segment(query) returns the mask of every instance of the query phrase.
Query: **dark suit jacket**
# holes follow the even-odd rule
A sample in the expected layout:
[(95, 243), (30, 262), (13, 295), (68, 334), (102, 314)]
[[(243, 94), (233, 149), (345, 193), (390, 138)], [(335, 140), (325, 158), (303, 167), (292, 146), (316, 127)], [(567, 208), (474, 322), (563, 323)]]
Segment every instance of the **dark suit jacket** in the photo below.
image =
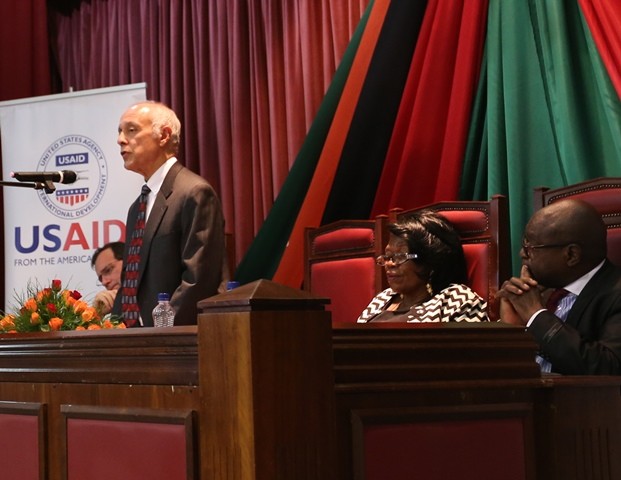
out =
[(564, 323), (554, 315), (546, 311), (538, 314), (528, 329), (534, 336), (540, 347), (540, 354), (552, 363), (552, 372), (567, 374), (604, 374), (617, 375), (621, 374), (621, 269), (607, 261), (586, 285), (576, 300)]
[[(140, 261), (137, 298), (144, 326), (153, 326), (152, 311), (156, 304), (158, 293), (170, 293), (172, 307), (176, 310), (174, 325), (195, 324), (197, 319), (196, 302), (216, 294), (222, 280), (225, 257), (224, 221), (220, 202), (214, 190), (206, 180), (187, 169), (177, 161), (171, 168), (165, 178), (146, 223)], [(138, 199), (131, 206), (128, 212), (126, 238), (130, 239), (137, 214), (138, 204)], [(121, 315), (121, 294), (116, 297), (112, 314)], [(125, 259), (129, 246), (126, 242)]]

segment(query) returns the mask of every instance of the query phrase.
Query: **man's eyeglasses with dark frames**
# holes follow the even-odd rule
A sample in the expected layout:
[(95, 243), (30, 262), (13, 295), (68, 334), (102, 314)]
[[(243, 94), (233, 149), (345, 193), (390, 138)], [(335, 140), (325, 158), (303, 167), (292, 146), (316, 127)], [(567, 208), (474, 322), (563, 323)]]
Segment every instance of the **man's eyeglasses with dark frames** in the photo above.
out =
[(380, 266), (385, 266), (389, 262), (396, 266), (398, 266), (408, 261), (408, 260), (412, 260), (418, 258), (418, 255), (414, 253), (396, 253), (392, 255), (381, 255), (376, 258), (376, 264)]
[(562, 248), (572, 244), (573, 242), (561, 244), (537, 244), (533, 245), (529, 244), (524, 241), (522, 241), (521, 247), (527, 257), (530, 257), (533, 250), (539, 249), (550, 248)]

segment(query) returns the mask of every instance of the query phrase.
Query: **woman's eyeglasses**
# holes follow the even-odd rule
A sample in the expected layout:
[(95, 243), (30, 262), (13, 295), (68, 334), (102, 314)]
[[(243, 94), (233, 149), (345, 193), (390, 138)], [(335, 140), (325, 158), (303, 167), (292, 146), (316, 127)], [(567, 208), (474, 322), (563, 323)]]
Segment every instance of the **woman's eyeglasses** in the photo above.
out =
[(396, 266), (400, 265), (408, 261), (408, 260), (412, 260), (418, 258), (418, 255), (414, 253), (396, 253), (391, 255), (381, 255), (376, 258), (376, 264), (380, 266), (385, 266), (389, 262)]

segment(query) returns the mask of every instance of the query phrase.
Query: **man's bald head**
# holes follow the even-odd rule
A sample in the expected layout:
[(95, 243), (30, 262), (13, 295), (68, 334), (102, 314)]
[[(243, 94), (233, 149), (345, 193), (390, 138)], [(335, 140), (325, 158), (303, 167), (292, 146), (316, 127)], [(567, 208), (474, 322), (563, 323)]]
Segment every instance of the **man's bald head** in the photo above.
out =
[(592, 205), (584, 201), (573, 199), (568, 199), (556, 202), (536, 212), (529, 223), (536, 223), (538, 231), (545, 232), (545, 237), (557, 243), (578, 243), (584, 248), (586, 257), (596, 264), (605, 258), (607, 253), (607, 231), (601, 215)]
[(555, 287), (565, 285), (579, 278), (594, 268), (607, 257), (607, 230), (600, 213), (590, 204), (580, 200), (568, 199), (553, 203), (534, 213), (526, 227), (524, 238), (525, 244), (536, 246), (527, 253), (522, 250), (523, 263), (528, 266), (534, 276), (542, 285)]

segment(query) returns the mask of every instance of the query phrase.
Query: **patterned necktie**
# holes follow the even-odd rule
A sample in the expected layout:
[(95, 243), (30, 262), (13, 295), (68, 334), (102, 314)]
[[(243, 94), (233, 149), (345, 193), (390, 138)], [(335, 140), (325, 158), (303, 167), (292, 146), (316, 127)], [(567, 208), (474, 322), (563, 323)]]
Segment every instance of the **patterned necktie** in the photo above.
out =
[(137, 301), (138, 272), (140, 260), (140, 252), (142, 244), (145, 225), (147, 199), (150, 192), (149, 187), (145, 184), (142, 188), (139, 200), (136, 220), (130, 241), (125, 267), (125, 275), (122, 285), (122, 313), (124, 321), (127, 327), (133, 327), (138, 326), (140, 311)]

